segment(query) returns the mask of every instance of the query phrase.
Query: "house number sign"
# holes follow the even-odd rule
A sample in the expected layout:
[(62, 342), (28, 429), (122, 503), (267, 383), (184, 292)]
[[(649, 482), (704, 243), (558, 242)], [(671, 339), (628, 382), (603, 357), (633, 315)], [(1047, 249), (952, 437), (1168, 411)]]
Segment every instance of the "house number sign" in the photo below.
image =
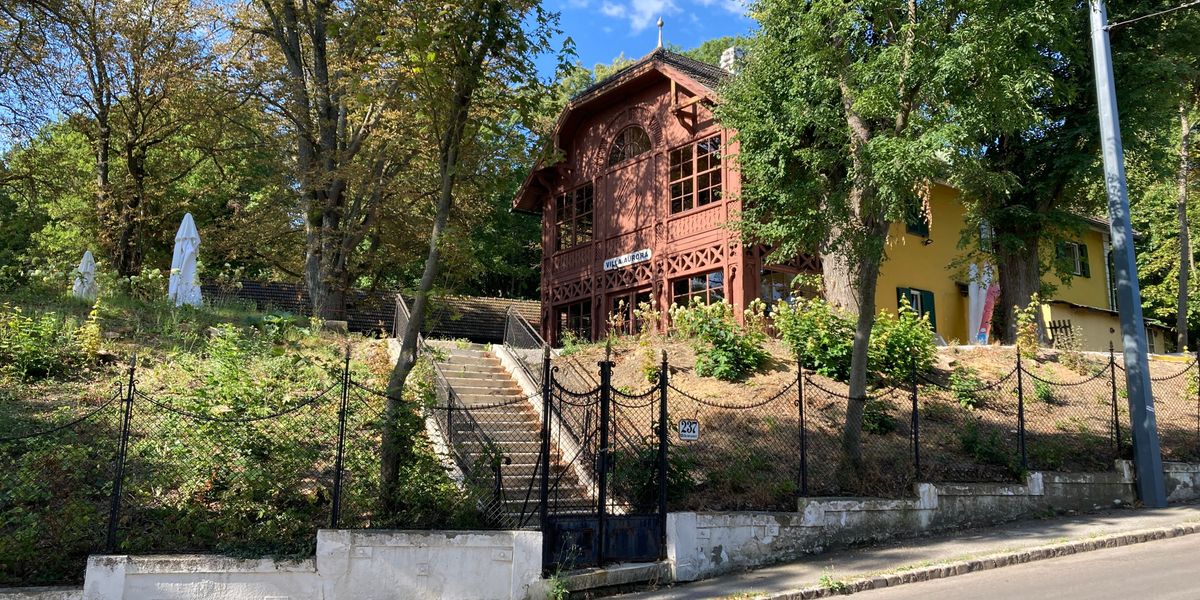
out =
[(652, 258), (652, 253), (651, 249), (643, 249), (634, 252), (607, 259), (603, 262), (603, 267), (605, 271), (612, 270), (639, 263), (648, 261)]
[(679, 439), (685, 441), (695, 441), (699, 439), (700, 431), (700, 425), (698, 420), (694, 419), (681, 419), (678, 424)]

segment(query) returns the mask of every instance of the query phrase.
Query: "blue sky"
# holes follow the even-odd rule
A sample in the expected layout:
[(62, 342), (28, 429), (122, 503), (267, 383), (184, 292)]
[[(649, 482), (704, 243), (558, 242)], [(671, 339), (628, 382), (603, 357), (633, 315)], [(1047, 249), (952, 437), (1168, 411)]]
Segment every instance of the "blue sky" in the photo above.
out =
[[(692, 48), (707, 40), (723, 36), (748, 33), (754, 22), (745, 16), (745, 4), (739, 0), (546, 0), (543, 8), (561, 13), (560, 29), (574, 40), (578, 60), (589, 68), (597, 63), (607, 63), (623, 52), (627, 57), (636, 58), (652, 51), (657, 43), (657, 21), (660, 16), (664, 19), (664, 44), (674, 44), (684, 48)], [(542, 60), (543, 76), (552, 76), (553, 60)]]

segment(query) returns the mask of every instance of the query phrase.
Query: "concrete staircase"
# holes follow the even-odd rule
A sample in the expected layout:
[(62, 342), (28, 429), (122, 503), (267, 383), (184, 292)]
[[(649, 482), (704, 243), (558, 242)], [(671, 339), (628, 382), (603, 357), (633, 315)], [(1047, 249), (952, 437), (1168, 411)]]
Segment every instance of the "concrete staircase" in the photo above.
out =
[[(536, 525), (539, 508), (540, 479), (537, 473), (541, 419), (532, 402), (525, 398), (519, 385), (486, 345), (431, 341), (427, 343), (438, 352), (438, 367), (469, 417), (459, 414), (454, 418), (452, 438), (458, 450), (470, 456), (483, 456), (488, 445), (479, 441), (483, 437), (512, 462), (501, 466), (502, 493), (505, 518), (524, 526)], [(594, 504), (587, 488), (568, 464), (574, 457), (565, 455), (552, 443), (550, 506), (555, 513), (584, 513), (594, 510)], [(444, 440), (448, 447), (452, 440)]]

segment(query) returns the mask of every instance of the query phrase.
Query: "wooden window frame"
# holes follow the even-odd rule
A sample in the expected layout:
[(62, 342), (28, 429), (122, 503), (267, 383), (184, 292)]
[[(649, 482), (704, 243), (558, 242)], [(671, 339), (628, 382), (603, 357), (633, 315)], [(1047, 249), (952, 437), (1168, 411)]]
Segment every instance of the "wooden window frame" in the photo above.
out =
[[(643, 154), (650, 152), (653, 148), (653, 144), (645, 129), (637, 125), (631, 125), (621, 130), (614, 138), (609, 151), (607, 166), (611, 167), (632, 159)], [(628, 136), (635, 131), (641, 134), (640, 138), (631, 141)]]
[(560, 343), (565, 333), (571, 332), (583, 340), (591, 341), (593, 337), (592, 308), (591, 299), (584, 299), (556, 306), (554, 310), (554, 317), (557, 330), (556, 335)]
[(669, 211), (672, 216), (719, 202), (723, 199), (724, 186), (723, 169), (723, 136), (719, 133), (674, 149), (668, 153), (668, 193)]
[(1087, 278), (1091, 277), (1089, 257), (1086, 244), (1080, 242), (1070, 241), (1059, 242), (1057, 253), (1058, 258), (1072, 275)]
[[(594, 238), (595, 216), (594, 187), (592, 181), (580, 186), (555, 197), (555, 215), (554, 242), (556, 251), (566, 250), (584, 244), (592, 242)], [(587, 210), (580, 210), (582, 204)]]
[[(670, 289), (671, 297), (671, 303), (685, 306), (690, 305), (692, 297), (702, 297), (707, 305), (714, 303), (714, 296), (717, 302), (727, 300), (725, 275), (723, 269), (716, 269), (678, 278), (672, 280)], [(684, 291), (679, 291), (679, 284), (685, 284)], [(714, 286), (714, 280), (718, 282)]]

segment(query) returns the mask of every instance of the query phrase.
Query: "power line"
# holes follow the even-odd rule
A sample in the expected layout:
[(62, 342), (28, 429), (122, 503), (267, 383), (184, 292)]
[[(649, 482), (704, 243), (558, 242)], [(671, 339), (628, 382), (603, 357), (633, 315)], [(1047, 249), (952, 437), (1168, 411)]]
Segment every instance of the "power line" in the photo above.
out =
[(1193, 0), (1182, 5), (1146, 15), (1108, 25), (1105, 29), (1109, 31), (1134, 22), (1166, 14), (1200, 5), (1200, 0)]

